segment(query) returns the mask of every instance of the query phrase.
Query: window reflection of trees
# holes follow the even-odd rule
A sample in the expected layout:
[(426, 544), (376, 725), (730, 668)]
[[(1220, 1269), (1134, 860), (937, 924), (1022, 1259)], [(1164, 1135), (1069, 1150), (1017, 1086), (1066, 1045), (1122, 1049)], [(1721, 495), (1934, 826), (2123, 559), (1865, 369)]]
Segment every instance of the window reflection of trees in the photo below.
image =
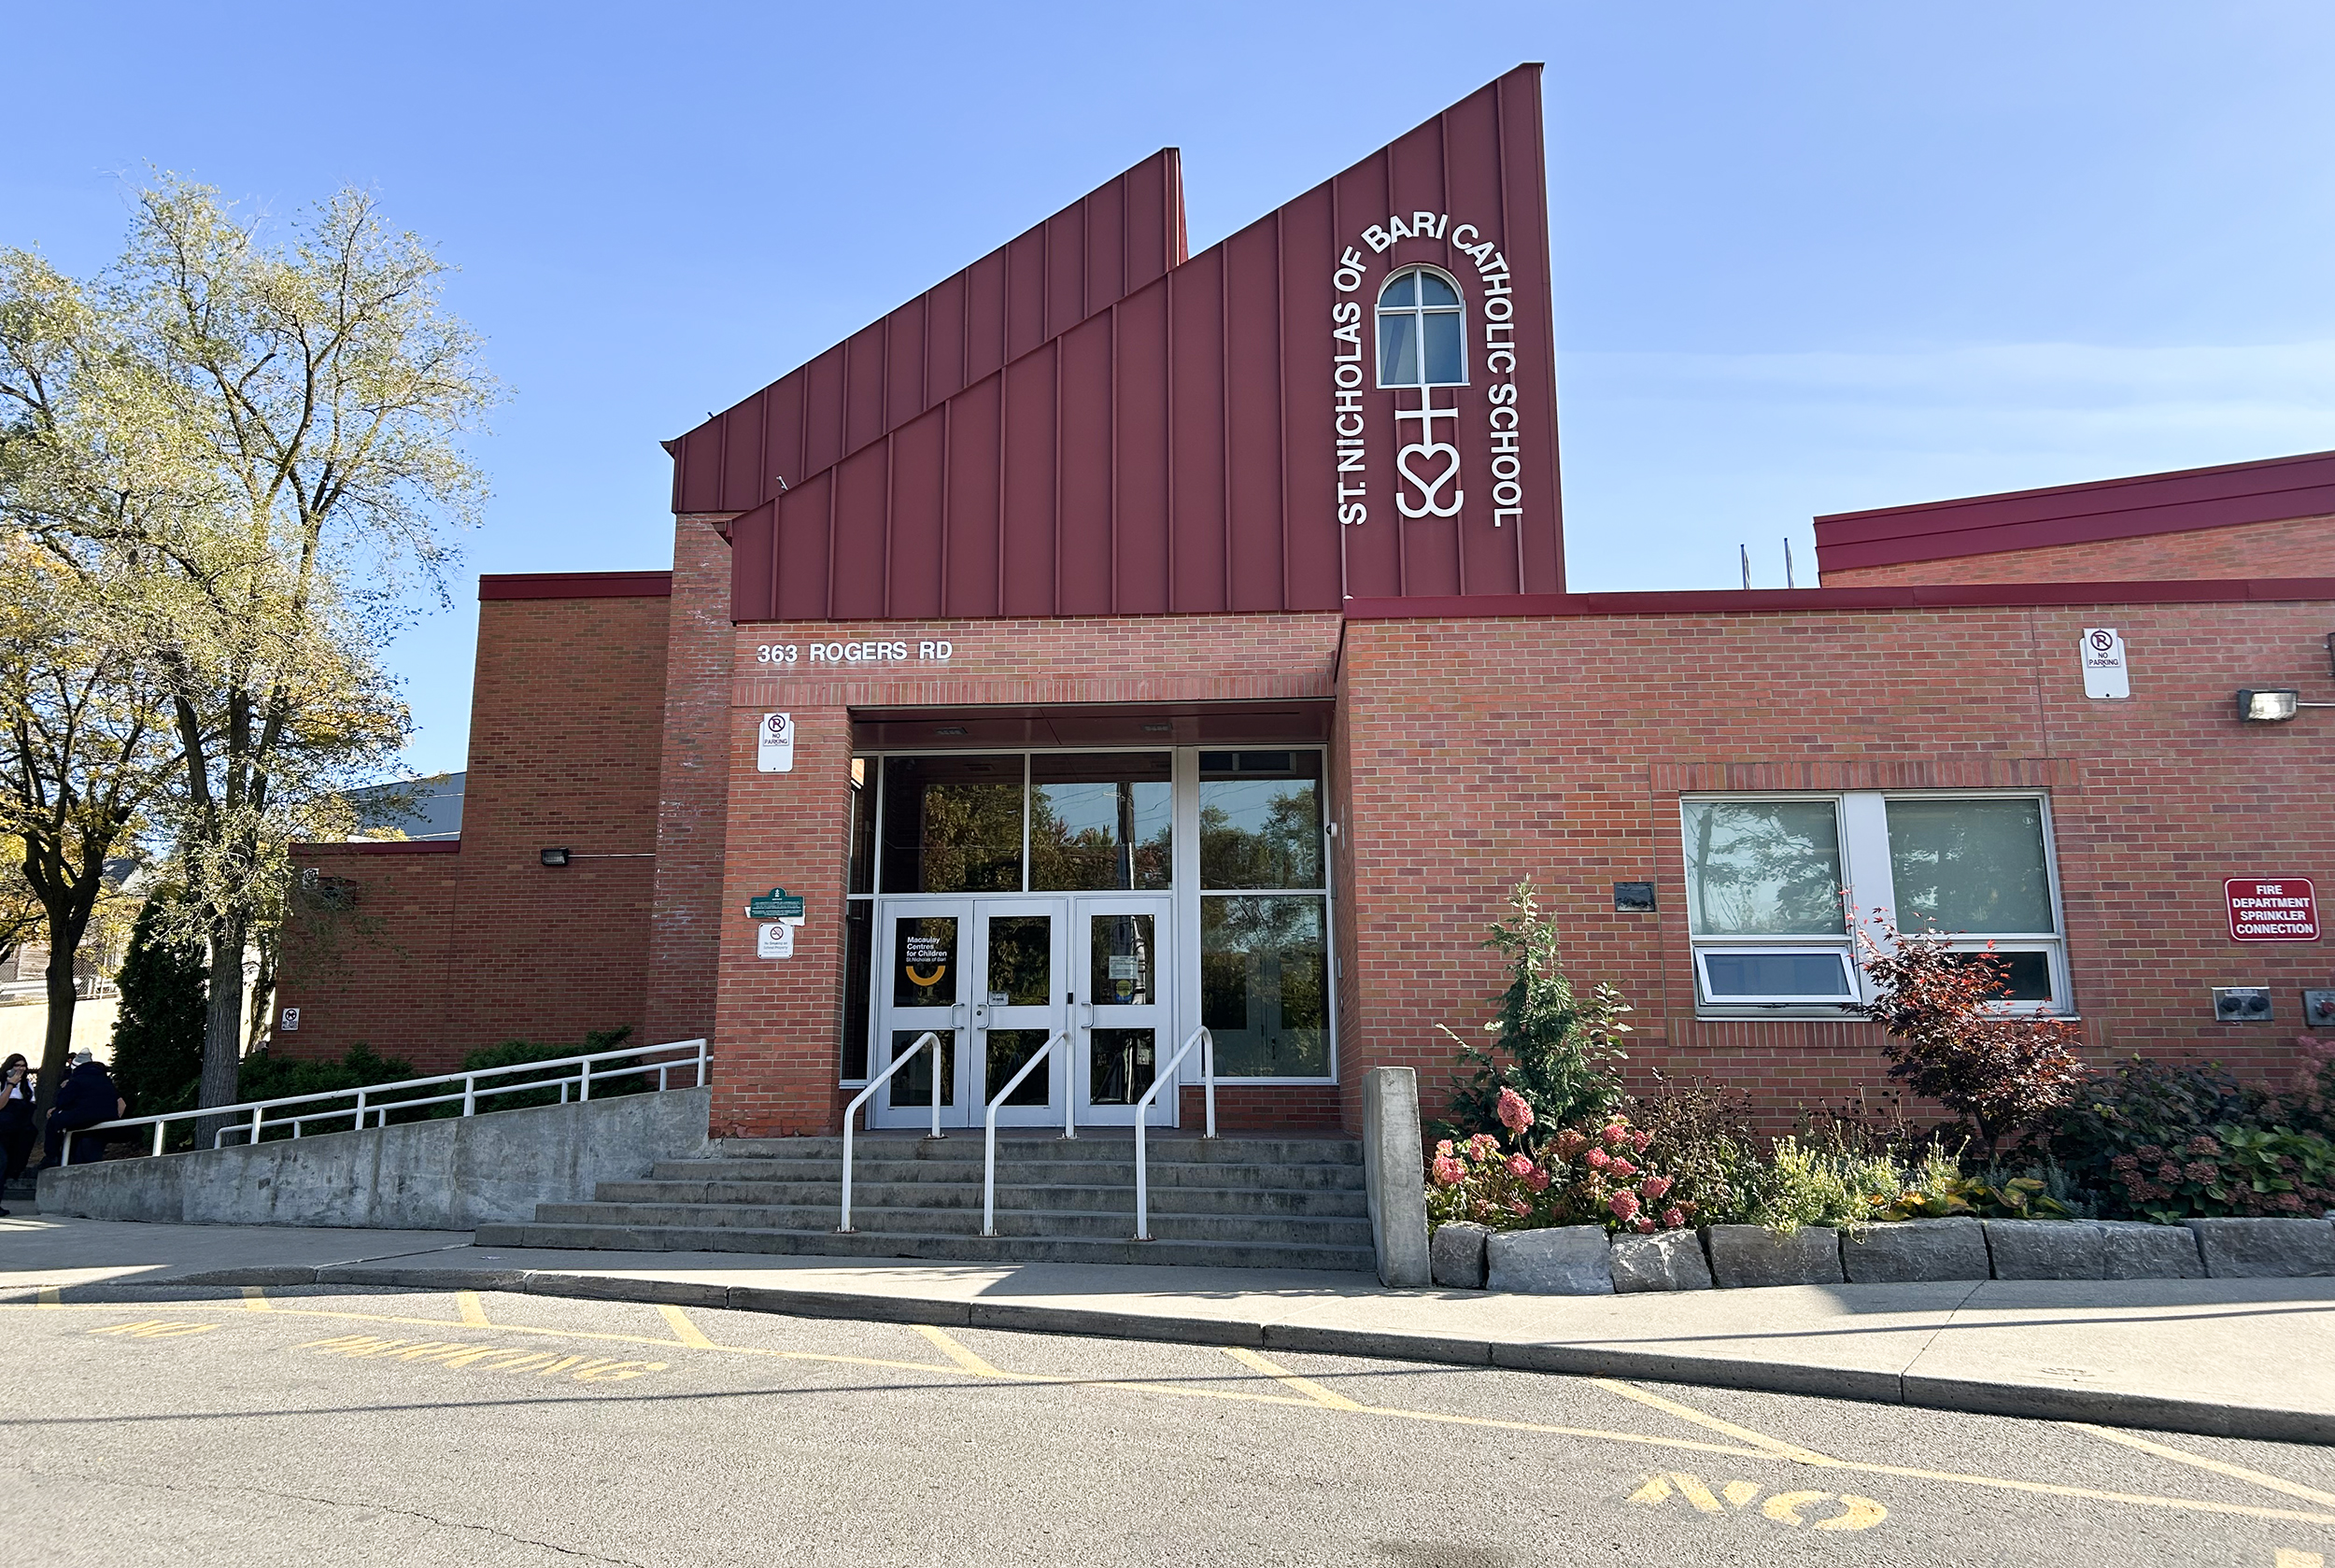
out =
[(1695, 935), (1837, 935), (1845, 929), (1841, 900), (1842, 880), (1835, 813), (1831, 801), (1744, 801), (1736, 802), (1689, 802), (1686, 812), (1690, 879)]
[(1218, 897), (1203, 900), (1201, 944), (1202, 1020), (1215, 1039), (1217, 1071), (1227, 1077), (1314, 1077), (1328, 1073), (1327, 963), (1323, 902), (1320, 898), (1279, 897)]
[(2002, 934), (2053, 932), (2056, 924), (2050, 903), (2041, 803), (2031, 798), (1889, 801), (1887, 812), (1895, 900), (1901, 922), (1948, 930)]
[(1309, 780), (1219, 782), (1203, 780), (1199, 821), (1201, 883), (1210, 888), (1312, 888), (1322, 886), (1322, 835), (1319, 784)]
[[(1124, 782), (1037, 784), (1030, 801), (1031, 887), (1042, 891), (1146, 890), (1168, 888), (1172, 880), (1172, 785), (1167, 783)], [(1074, 828), (1066, 812), (1086, 823)], [(1108, 828), (1093, 821), (1097, 815), (1109, 818)]]

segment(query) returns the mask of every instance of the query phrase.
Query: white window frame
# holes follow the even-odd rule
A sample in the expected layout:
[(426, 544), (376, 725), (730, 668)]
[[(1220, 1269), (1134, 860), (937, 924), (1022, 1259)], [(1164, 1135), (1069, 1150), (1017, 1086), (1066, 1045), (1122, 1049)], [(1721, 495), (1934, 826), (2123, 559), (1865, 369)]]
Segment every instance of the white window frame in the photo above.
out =
[(1880, 939), (1876, 921), (1899, 924), (1886, 813), (1890, 800), (2015, 799), (2034, 801), (2039, 809), (2053, 932), (1954, 933), (1951, 946), (1958, 951), (1982, 952), (1991, 943), (1998, 954), (2042, 952), (2047, 959), (2051, 996), (2048, 1001), (2002, 1001), (1989, 1006), (2007, 1014), (2078, 1016), (2067, 958), (2065, 928), (2050, 798), (2044, 790), (1931, 790), (1700, 792), (1679, 798), (1681, 856), (1692, 854), (1685, 834), (1687, 809), (1698, 803), (1830, 800), (1833, 805), (1843, 886), (1844, 923), (1841, 936), (1701, 936), (1691, 933), (1691, 913), (1687, 914), (1697, 1016), (1716, 1018), (1845, 1018), (1845, 1003), (1797, 997), (1712, 997), (1704, 962), (1711, 954), (1736, 952), (1786, 953), (1833, 952), (1847, 954), (1853, 1001), (1872, 1002), (1879, 994), (1861, 968), (1854, 924), (1864, 922), (1868, 936)]
[[(1460, 303), (1455, 306), (1427, 306), (1423, 304), (1390, 307), (1374, 301), (1372, 346), (1375, 364), (1375, 386), (1380, 389), (1424, 389), (1469, 386), (1465, 293), (1457, 277), (1438, 267), (1422, 263), (1399, 267), (1382, 282), (1375, 300), (1382, 302), (1387, 290), (1400, 278), (1413, 275), (1434, 275), (1450, 287)], [(1456, 381), (1434, 381), (1427, 379), (1424, 321), (1429, 315), (1455, 315), (1460, 321), (1460, 374)], [(1414, 381), (1386, 381), (1383, 323), (1389, 315), (1411, 318), (1418, 333), (1420, 378)]]

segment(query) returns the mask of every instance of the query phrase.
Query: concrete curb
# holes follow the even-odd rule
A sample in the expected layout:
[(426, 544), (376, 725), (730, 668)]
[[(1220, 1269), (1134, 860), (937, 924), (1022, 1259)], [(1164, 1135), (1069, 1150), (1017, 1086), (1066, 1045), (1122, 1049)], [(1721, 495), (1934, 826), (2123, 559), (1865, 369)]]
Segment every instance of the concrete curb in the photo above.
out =
[(1804, 1395), (2037, 1420), (2074, 1421), (2257, 1440), (2335, 1445), (2335, 1413), (2228, 1405), (2099, 1389), (2005, 1383), (1730, 1357), (1708, 1357), (1558, 1343), (1519, 1343), (1243, 1320), (1139, 1314), (1104, 1309), (741, 1286), (555, 1271), (347, 1264), (312, 1267), (227, 1268), (126, 1286), (143, 1290), (216, 1286), (361, 1285), (431, 1290), (463, 1289), (762, 1312), (776, 1315), (994, 1329), (1380, 1358)]

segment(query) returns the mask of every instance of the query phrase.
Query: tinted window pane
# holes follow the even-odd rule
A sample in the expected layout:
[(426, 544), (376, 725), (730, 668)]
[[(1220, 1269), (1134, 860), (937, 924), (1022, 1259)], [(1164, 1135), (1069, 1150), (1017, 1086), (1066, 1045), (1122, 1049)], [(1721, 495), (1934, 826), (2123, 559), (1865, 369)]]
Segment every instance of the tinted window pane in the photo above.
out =
[(849, 810), (848, 892), (866, 893), (873, 891), (876, 801), (872, 785), (877, 763), (872, 759), (855, 757), (852, 762), (852, 783)]
[(1458, 295), (1451, 284), (1440, 276), (1431, 274), (1417, 275), (1421, 292), (1421, 304), (1429, 306), (1450, 306), (1459, 304)]
[[(995, 1103), (1015, 1073), (1045, 1046), (1050, 1037), (1045, 1029), (990, 1029), (984, 1033), (986, 1086), (983, 1103)], [(1037, 1067), (1014, 1089), (1005, 1104), (1019, 1107), (1049, 1105), (1052, 1064)]]
[(1321, 754), (1310, 752), (1203, 752), (1199, 787), (1200, 874), (1203, 888), (1318, 888), (1323, 885)]
[[(885, 1092), (894, 1108), (929, 1108), (932, 1096), (934, 1047), (928, 1045), (889, 1080)], [(955, 1045), (955, 1031), (935, 1030), (939, 1041), (941, 1072), (941, 1105), (953, 1105)], [(892, 1035), (892, 1058), (897, 1061), (924, 1034), (922, 1030), (895, 1030)]]
[(1153, 915), (1145, 914), (1105, 914), (1090, 916), (1090, 973), (1086, 996), (1092, 1004), (1118, 1006), (1149, 1005), (1157, 999), (1154, 985), (1155, 949)]
[(1382, 308), (1400, 308), (1415, 304), (1415, 274), (1404, 274), (1391, 280), (1380, 294), (1380, 303)]
[(1457, 313), (1429, 314), (1423, 318), (1427, 382), (1438, 385), (1458, 385), (1464, 380), (1461, 338), (1461, 318)]
[(1998, 999), (2019, 1002), (2049, 1003), (2053, 1000), (2048, 954), (2038, 952), (2000, 952), (1988, 954), (1970, 954), (1969, 958), (1974, 961), (1982, 956), (1991, 961), (1999, 974), (2002, 987)]
[(1036, 890), (1155, 890), (1170, 886), (1172, 867), (1172, 773), (1170, 754), (1033, 756), (1030, 833), (1031, 887)]
[(848, 902), (845, 914), (845, 965), (840, 1078), (848, 1081), (866, 1078), (870, 1040), (869, 999), (871, 975), (874, 913), (871, 901)]
[(991, 892), (1022, 890), (1022, 760), (1021, 756), (887, 757), (884, 769), (884, 835), (882, 876), (884, 892)]
[(1839, 894), (1842, 883), (1834, 804), (1832, 800), (1687, 802), (1683, 811), (1691, 930), (1697, 935), (1838, 935), (1846, 929)]
[(1847, 998), (1850, 995), (1845, 967), (1840, 957), (1832, 954), (1731, 953), (1705, 954), (1705, 967), (1711, 999), (1723, 1000), (1732, 997), (1805, 997), (1811, 999)]
[(1417, 385), (1419, 378), (1416, 330), (1417, 317), (1408, 314), (1380, 316), (1379, 323), (1380, 356), (1380, 382), (1392, 386)]
[(895, 921), (895, 938), (891, 967), (892, 1001), (895, 1007), (947, 1007), (958, 1001), (957, 920), (955, 916), (901, 917)]
[(1149, 1090), (1155, 1078), (1155, 1043), (1153, 1030), (1146, 1028), (1097, 1028), (1091, 1031), (1090, 1060), (1091, 1102), (1097, 1105), (1133, 1105)]
[(1043, 915), (993, 916), (986, 921), (987, 954), (986, 1001), (989, 1006), (1041, 1006), (1051, 1002), (1050, 968), (1051, 918)]
[(1202, 1021), (1214, 1038), (1216, 1072), (1223, 1077), (1322, 1077), (1329, 1072), (1325, 922), (1322, 897), (1208, 897), (1201, 900)]
[(2054, 930), (2045, 862), (2041, 802), (2031, 799), (1892, 799), (1887, 802), (1892, 876), (1901, 925), (1984, 933), (2050, 933)]

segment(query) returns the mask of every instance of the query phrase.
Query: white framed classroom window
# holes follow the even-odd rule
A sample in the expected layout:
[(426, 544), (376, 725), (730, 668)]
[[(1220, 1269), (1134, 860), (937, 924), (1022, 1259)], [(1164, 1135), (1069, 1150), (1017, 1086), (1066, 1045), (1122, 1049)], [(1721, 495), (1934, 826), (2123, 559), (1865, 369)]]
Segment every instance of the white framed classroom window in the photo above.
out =
[(1688, 914), (1699, 1011), (1715, 1016), (1836, 1015), (1846, 1004), (1872, 999), (1872, 989), (1859, 965), (1853, 923), (1878, 915), (1903, 930), (1948, 932), (1957, 950), (1980, 951), (1990, 943), (2006, 970), (2006, 1010), (2072, 1012), (2047, 798), (2036, 792), (1874, 792), (1681, 798)]

